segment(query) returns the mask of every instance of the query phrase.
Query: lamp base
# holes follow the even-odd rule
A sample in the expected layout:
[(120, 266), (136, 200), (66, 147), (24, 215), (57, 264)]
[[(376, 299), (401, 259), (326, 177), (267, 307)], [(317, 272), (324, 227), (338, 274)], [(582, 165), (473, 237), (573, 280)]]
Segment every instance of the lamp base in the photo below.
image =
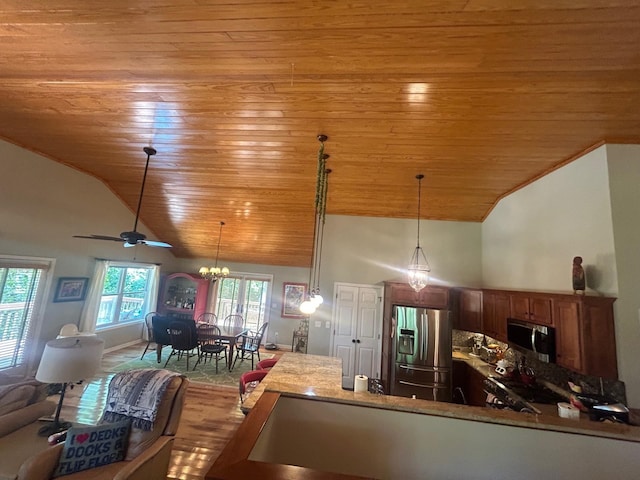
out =
[(54, 421), (49, 424), (42, 427), (38, 430), (38, 435), (47, 437), (54, 434), (67, 430), (72, 427), (72, 422), (58, 422)]

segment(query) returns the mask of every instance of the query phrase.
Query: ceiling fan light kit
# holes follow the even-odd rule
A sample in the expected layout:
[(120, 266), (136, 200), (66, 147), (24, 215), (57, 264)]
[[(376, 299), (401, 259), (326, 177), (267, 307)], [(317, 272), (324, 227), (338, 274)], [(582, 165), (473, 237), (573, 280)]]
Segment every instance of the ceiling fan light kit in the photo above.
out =
[(407, 270), (408, 276), (408, 284), (417, 292), (418, 292), (427, 286), (429, 279), (430, 267), (425, 254), (420, 245), (420, 215), (421, 193), (421, 182), (424, 177), (424, 174), (419, 174), (415, 177), (418, 181), (418, 210), (417, 233), (417, 245), (413, 253)]
[(147, 240), (145, 235), (137, 231), (137, 226), (141, 209), (142, 202), (146, 181), (150, 157), (157, 154), (157, 150), (152, 147), (146, 145), (143, 149), (147, 156), (141, 188), (139, 196), (136, 214), (132, 231), (127, 231), (120, 233), (119, 237), (93, 234), (84, 236), (80, 235), (74, 235), (73, 238), (80, 238), (96, 240), (101, 240), (123, 242), (124, 247), (133, 247), (137, 245), (145, 245), (153, 247), (169, 248), (173, 246), (166, 242)]
[(314, 237), (309, 275), (309, 291), (306, 298), (300, 305), (300, 312), (306, 315), (312, 315), (324, 300), (320, 293), (320, 272), (325, 220), (328, 185), (328, 176), (332, 170), (326, 168), (326, 162), (329, 157), (324, 151), (324, 142), (329, 138), (325, 135), (321, 134), (316, 137), (321, 144), (318, 152), (317, 175), (315, 204), (314, 225)]

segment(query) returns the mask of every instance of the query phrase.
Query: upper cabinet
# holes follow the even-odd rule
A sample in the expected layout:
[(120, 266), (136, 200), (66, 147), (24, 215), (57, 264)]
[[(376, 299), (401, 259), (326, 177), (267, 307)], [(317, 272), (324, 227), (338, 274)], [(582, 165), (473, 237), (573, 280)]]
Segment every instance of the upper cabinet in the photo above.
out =
[(543, 325), (553, 325), (552, 310), (552, 301), (549, 295), (530, 292), (513, 292), (511, 295), (511, 317), (523, 321)]
[(161, 283), (161, 287), (158, 305), (158, 310), (162, 315), (175, 316), (197, 319), (200, 314), (205, 312), (208, 296), (210, 282), (196, 274), (184, 273), (174, 273), (164, 277)]
[(424, 288), (419, 292), (415, 292), (407, 283), (385, 282), (385, 288), (389, 293), (389, 300), (392, 304), (399, 305), (441, 309), (449, 309), (449, 288), (437, 286), (428, 286)]
[(483, 333), (495, 339), (505, 342), (507, 341), (507, 318), (511, 316), (510, 295), (504, 292), (499, 291), (483, 290), (482, 295), (483, 308), (482, 311), (482, 317)]
[(480, 332), (482, 329), (482, 290), (478, 289), (462, 288), (456, 288), (454, 291), (454, 328), (474, 332)]

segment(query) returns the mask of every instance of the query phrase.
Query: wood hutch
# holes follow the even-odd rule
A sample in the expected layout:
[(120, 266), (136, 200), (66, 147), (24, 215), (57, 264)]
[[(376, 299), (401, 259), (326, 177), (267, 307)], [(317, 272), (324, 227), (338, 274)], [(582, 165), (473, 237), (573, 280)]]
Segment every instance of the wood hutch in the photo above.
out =
[(158, 311), (161, 315), (197, 319), (199, 315), (205, 312), (209, 293), (210, 281), (202, 278), (198, 274), (184, 273), (173, 273), (162, 278), (158, 306)]

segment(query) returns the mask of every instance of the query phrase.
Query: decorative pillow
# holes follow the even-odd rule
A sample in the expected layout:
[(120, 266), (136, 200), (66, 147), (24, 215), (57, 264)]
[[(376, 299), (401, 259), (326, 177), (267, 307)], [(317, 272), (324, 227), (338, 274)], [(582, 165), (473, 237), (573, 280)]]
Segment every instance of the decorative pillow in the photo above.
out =
[(117, 422), (88, 427), (74, 427), (68, 430), (65, 442), (54, 477), (66, 475), (124, 460), (131, 420)]

